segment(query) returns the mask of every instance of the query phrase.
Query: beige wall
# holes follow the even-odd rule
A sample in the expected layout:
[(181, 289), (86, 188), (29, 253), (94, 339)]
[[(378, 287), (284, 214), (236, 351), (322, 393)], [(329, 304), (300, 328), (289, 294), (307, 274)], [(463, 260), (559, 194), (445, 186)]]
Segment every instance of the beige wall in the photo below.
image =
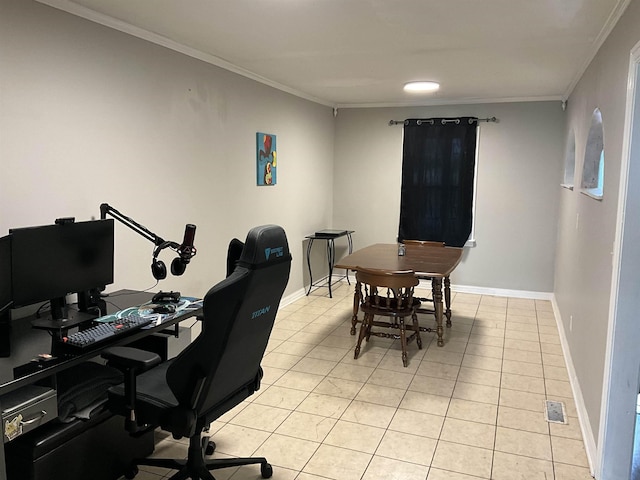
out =
[[(555, 273), (555, 291), (561, 322), (575, 374), (575, 381), (582, 394), (582, 407), (586, 424), (586, 444), (601, 451), (607, 446), (597, 445), (602, 410), (603, 386), (607, 380), (605, 370), (608, 336), (610, 299), (612, 284), (612, 264), (616, 226), (625, 118), (630, 52), (640, 39), (640, 1), (633, 0), (578, 83), (568, 100), (566, 138), (574, 130), (576, 141), (576, 181), (578, 188), (581, 177), (584, 153), (592, 112), (597, 107), (602, 111), (605, 151), (604, 198), (599, 202), (580, 193), (578, 189), (562, 191), (559, 204), (558, 251)], [(609, 470), (600, 478), (622, 478), (629, 465), (624, 456), (629, 453), (631, 439), (625, 435), (626, 446), (609, 450), (610, 454), (623, 453), (623, 457), (615, 460), (617, 471)], [(629, 389), (638, 391), (638, 366), (636, 362), (629, 369), (634, 371), (623, 381)], [(625, 408), (633, 422), (634, 394)], [(635, 277), (635, 298), (640, 277)], [(629, 189), (637, 190), (640, 185), (630, 184)], [(625, 431), (633, 431), (631, 423)]]
[[(250, 226), (267, 223), (281, 224), (287, 232), (294, 260), (291, 279), (286, 294), (302, 289), (304, 270), (302, 238), (317, 229), (331, 227), (334, 120), (332, 109), (290, 95), (181, 54), (42, 5), (26, 0), (1, 0), (0, 13), (0, 234), (13, 227), (51, 223), (57, 217), (74, 216), (80, 221), (99, 215), (99, 204), (107, 202), (166, 239), (181, 241), (185, 223), (195, 223), (198, 253), (183, 276), (162, 281), (159, 287), (201, 295), (223, 276), (227, 244), (234, 235), (243, 239)], [(150, 271), (152, 244), (120, 224), (116, 226), (116, 282), (112, 288), (144, 289), (154, 284)], [(256, 187), (256, 135), (257, 131), (277, 134), (278, 184), (274, 187)], [(168, 266), (174, 255), (167, 250), (160, 256)]]
[[(390, 127), (387, 121), (415, 117), (473, 115), (480, 117), (497, 116), (499, 123), (482, 124), (479, 147), (476, 247), (469, 249), (451, 281), (460, 286), (555, 293), (557, 304), (587, 426), (587, 445), (594, 443), (598, 433), (603, 385), (611, 279), (629, 51), (640, 38), (640, 1), (634, 0), (570, 97), (566, 113), (554, 102), (402, 108), (342, 109), (335, 120), (331, 109), (287, 94), (159, 46), (27, 0), (0, 0), (0, 235), (12, 227), (48, 223), (64, 215), (84, 220), (98, 215), (100, 202), (108, 202), (165, 238), (180, 240), (186, 222), (198, 224), (196, 242), (199, 252), (183, 277), (164, 280), (159, 287), (200, 295), (223, 276), (227, 243), (232, 236), (243, 237), (252, 225), (277, 222), (286, 228), (295, 260), (286, 295), (301, 291), (305, 277), (303, 237), (319, 228), (340, 227), (355, 229), (355, 247), (396, 240), (400, 189), (402, 126)], [(576, 176), (579, 180), (591, 111), (597, 106), (603, 113), (606, 155), (604, 199), (600, 202), (561, 187), (566, 137), (572, 129), (576, 132)], [(154, 283), (149, 270), (152, 245), (121, 225), (117, 226), (116, 288), (146, 289)], [(278, 135), (278, 186), (255, 187), (255, 133), (261, 131)]]
[(475, 247), (466, 249), (462, 263), (451, 276), (453, 285), (543, 293), (552, 293), (557, 220), (557, 206), (562, 178), (562, 168), (565, 115), (559, 102), (533, 102), (525, 103), (443, 106), (437, 107), (349, 109), (340, 110), (337, 117), (334, 187), (334, 204), (341, 207), (334, 210), (334, 225), (356, 230), (354, 240), (356, 247), (378, 242), (394, 242), (398, 232), (402, 154), (402, 126), (387, 126), (390, 119), (463, 116), (498, 117), (498, 123), (480, 123), (478, 153)]

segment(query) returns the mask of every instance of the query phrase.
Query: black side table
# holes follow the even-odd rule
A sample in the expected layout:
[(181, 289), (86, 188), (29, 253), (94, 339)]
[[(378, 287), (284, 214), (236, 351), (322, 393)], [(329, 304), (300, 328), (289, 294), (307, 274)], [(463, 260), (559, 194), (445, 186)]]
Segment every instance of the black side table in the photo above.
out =
[[(345, 236), (347, 237), (349, 254), (351, 254), (353, 247), (351, 234), (355, 232), (352, 230), (322, 230), (310, 235), (304, 237), (309, 240), (306, 255), (310, 279), (310, 284), (306, 295), (309, 295), (313, 287), (318, 287), (325, 286), (325, 282), (315, 283), (313, 282), (310, 258), (311, 250), (314, 240), (322, 240), (326, 241), (327, 258), (329, 273), (327, 284), (330, 298), (332, 298), (332, 290), (331, 292), (332, 283), (333, 267), (335, 263), (335, 239)], [(345, 275), (336, 280), (337, 281), (342, 278), (346, 278), (349, 285), (348, 271), (345, 271)]]

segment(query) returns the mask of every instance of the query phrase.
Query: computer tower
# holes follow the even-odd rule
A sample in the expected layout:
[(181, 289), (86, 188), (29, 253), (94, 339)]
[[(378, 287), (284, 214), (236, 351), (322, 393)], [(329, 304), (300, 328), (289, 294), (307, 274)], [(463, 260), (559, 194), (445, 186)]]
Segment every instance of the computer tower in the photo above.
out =
[(123, 475), (134, 458), (143, 458), (148, 456), (154, 451), (154, 431), (150, 430), (138, 437), (131, 436), (124, 428), (124, 419), (105, 410), (86, 421), (78, 420), (68, 423), (51, 422), (4, 445), (8, 480), (116, 480)]

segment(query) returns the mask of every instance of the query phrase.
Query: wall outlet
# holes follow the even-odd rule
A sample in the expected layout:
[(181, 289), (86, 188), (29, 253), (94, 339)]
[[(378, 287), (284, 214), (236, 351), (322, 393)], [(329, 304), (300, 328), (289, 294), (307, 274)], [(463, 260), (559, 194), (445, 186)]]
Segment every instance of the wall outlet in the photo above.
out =
[(580, 229), (579, 228), (579, 211), (576, 215), (576, 230)]
[(569, 329), (571, 333), (572, 329), (573, 317), (571, 314), (570, 316)]

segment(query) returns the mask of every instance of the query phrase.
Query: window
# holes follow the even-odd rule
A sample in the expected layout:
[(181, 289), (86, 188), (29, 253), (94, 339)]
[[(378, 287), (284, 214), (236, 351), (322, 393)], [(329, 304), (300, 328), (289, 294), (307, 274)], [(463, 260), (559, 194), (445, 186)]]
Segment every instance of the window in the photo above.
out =
[(475, 176), (477, 129), (478, 118), (472, 117), (455, 118), (410, 119), (405, 121), (403, 147), (403, 155), (400, 220), (398, 237), (400, 241), (406, 239), (436, 241), (444, 241), (447, 245), (463, 247), (472, 235)]
[(582, 181), (582, 192), (591, 197), (597, 199), (603, 199), (604, 171), (604, 141), (602, 116), (600, 111), (597, 107), (593, 113), (585, 151)]
[(565, 159), (565, 163), (564, 178), (562, 186), (571, 190), (573, 190), (574, 186), (575, 166), (575, 132), (572, 130), (569, 137)]

